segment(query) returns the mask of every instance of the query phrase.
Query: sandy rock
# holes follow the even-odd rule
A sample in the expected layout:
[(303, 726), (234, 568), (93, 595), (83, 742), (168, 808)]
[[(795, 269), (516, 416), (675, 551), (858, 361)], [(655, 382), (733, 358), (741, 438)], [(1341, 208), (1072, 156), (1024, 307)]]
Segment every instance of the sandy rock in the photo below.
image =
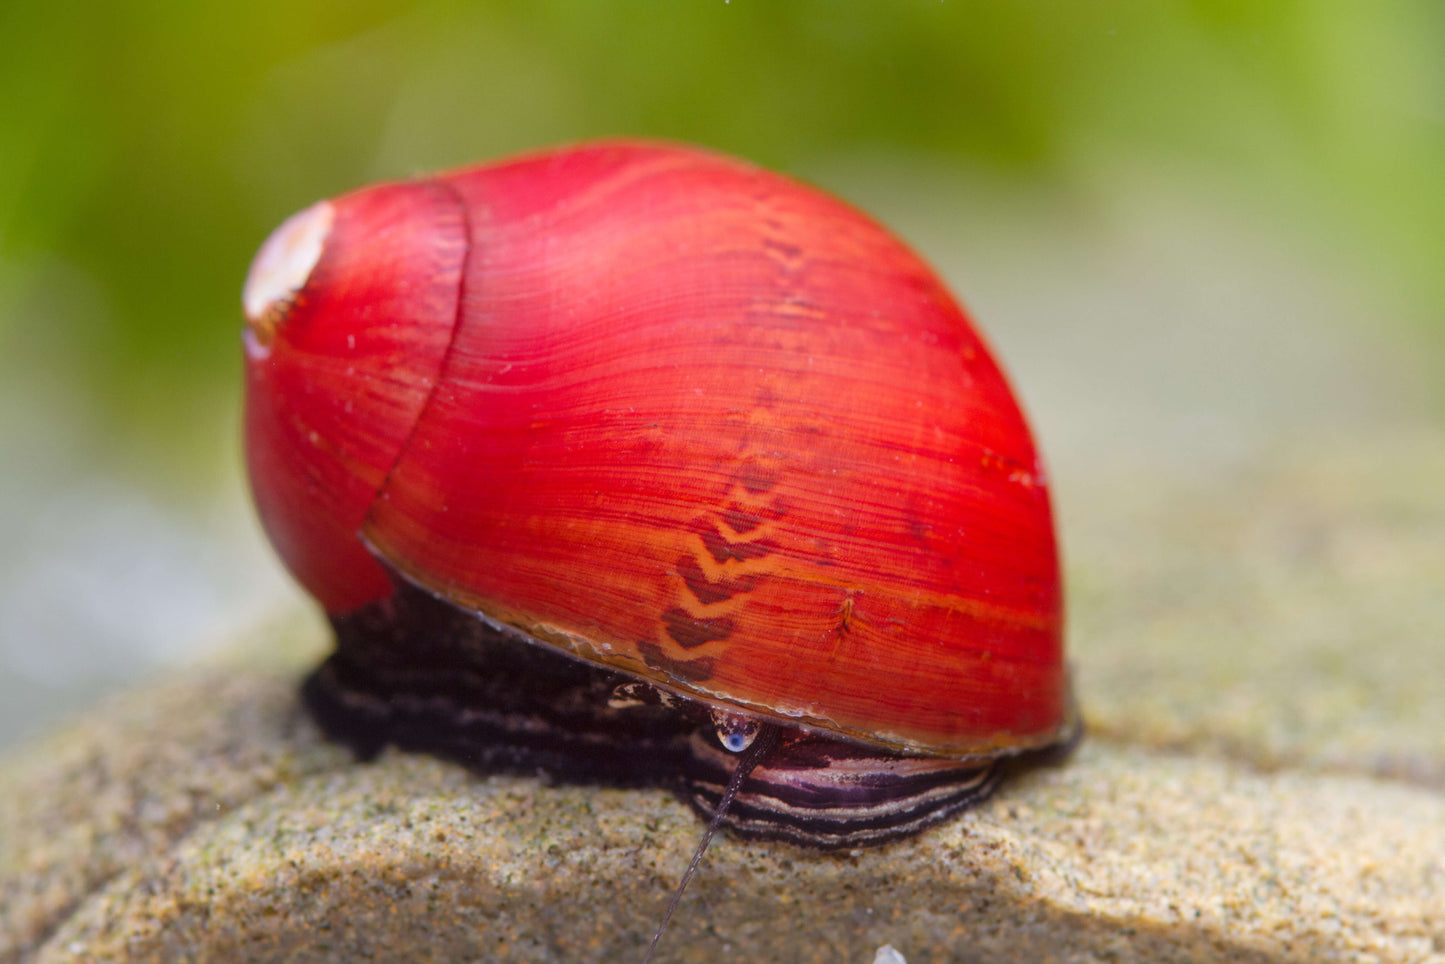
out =
[(1377, 775), (1445, 790), (1445, 644), (1445, 430), (1418, 426), (1324, 444), (1319, 438), (1280, 444), (1275, 457), (1172, 481), (1156, 475), (1109, 474), (1066, 489), (1064, 546), (1068, 549), (1072, 662), (1095, 736), (1189, 753), (1209, 753), (1268, 769), (1292, 768)]
[[(541, 961), (638, 959), (701, 830), (691, 813), (665, 793), (547, 786), (534, 779), (476, 777), (449, 763), (393, 752), (366, 766), (323, 742), (298, 708), (288, 677), (251, 672), (203, 675), (128, 699), (4, 764), (0, 792), (7, 804), (0, 834), (0, 961), (331, 961), (369, 959)], [(1187, 758), (1095, 740), (1065, 766), (1025, 774), (984, 807), (916, 840), (843, 857), (725, 839), (715, 843), (666, 936), (661, 960), (867, 961), (886, 943), (910, 961), (1005, 960), (1445, 961), (1445, 798), (1426, 789), (1361, 777), (1257, 773), (1227, 762)]]

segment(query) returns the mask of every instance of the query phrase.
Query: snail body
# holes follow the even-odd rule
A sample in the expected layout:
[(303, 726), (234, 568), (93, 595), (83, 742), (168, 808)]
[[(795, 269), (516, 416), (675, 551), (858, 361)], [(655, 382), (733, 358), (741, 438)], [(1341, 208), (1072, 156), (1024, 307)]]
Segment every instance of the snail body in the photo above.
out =
[(550, 770), (577, 778), (675, 786), (703, 814), (713, 814), (737, 759), (761, 726), (777, 730), (722, 823), (737, 833), (827, 847), (860, 846), (915, 832), (986, 796), (1003, 760), (1065, 744), (1076, 734), (1062, 649), (1062, 600), (1053, 522), (1043, 467), (1011, 390), (980, 336), (930, 268), (877, 223), (830, 196), (750, 165), (691, 147), (604, 141), (359, 191), (297, 213), (262, 246), (246, 282), (247, 454), (260, 519), (289, 569), (330, 614), (339, 649), (307, 683), (308, 702), (329, 730), (367, 751), (388, 742), (457, 754), (486, 769)]

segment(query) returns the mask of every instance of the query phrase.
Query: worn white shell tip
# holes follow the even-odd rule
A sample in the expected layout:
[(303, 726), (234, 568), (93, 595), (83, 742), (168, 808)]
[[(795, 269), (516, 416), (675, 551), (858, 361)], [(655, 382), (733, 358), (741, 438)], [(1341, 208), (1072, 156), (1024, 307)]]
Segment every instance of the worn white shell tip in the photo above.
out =
[(261, 246), (250, 267), (242, 291), (242, 303), (247, 319), (254, 324), (262, 322), (272, 305), (289, 299), (304, 286), (320, 257), (334, 220), (334, 207), (330, 202), (322, 201), (292, 215), (277, 228)]

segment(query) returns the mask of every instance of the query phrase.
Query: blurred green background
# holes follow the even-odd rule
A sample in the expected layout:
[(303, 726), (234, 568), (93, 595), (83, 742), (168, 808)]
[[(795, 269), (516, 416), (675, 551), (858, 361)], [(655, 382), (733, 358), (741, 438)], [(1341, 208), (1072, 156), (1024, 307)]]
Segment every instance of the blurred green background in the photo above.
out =
[[(252, 251), (278, 221), (313, 200), (366, 183), (590, 136), (638, 134), (701, 142), (822, 183), (870, 208), (924, 248), (984, 318), (1063, 470), (1070, 465), (1071, 406), (1058, 385), (1091, 382), (1067, 366), (1088, 363), (1090, 312), (1072, 307), (1090, 285), (1175, 291), (1137, 315), (1187, 329), (1192, 293), (1161, 279), (1150, 252), (1168, 247), (1170, 278), (1216, 277), (1248, 320), (1292, 312), (1290, 325), (1235, 385), (1268, 382), (1275, 358), (1310, 357), (1316, 337), (1334, 340), (1321, 374), (1280, 390), (1329, 393), (1362, 344), (1379, 382), (1410, 384), (1403, 409), (1439, 411), (1438, 363), (1445, 350), (1445, 4), (1248, 1), (967, 3), (960, 0), (516, 0), (486, 3), (311, 0), (47, 2), (0, 8), (0, 522), (7, 546), (0, 582), (0, 745), (121, 682), (293, 603), (245, 509), (236, 432), (239, 402), (238, 290)], [(1101, 280), (1080, 253), (1123, 238), (1139, 258)], [(1210, 359), (1248, 357), (1252, 321), (1236, 324)], [(1148, 320), (1110, 342), (1114, 357), (1159, 334)], [(1143, 376), (1138, 403), (1173, 376)], [(1059, 328), (1029, 327), (1030, 312), (1057, 317)]]

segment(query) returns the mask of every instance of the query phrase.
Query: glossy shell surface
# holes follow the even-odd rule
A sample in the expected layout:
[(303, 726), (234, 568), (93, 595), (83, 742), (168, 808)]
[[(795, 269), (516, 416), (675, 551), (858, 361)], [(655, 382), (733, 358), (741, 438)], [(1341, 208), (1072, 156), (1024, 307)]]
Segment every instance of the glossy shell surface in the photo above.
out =
[(391, 591), (377, 557), (422, 589), (559, 649), (722, 707), (899, 749), (967, 757), (1054, 744), (1069, 727), (1057, 553), (1045, 475), (1020, 408), (981, 337), (932, 271), (883, 227), (836, 199), (771, 172), (697, 149), (616, 141), (561, 150), (347, 195), (296, 216), (287, 271), (263, 265), (248, 286), (248, 452), (261, 518), (291, 570), (333, 614), (357, 608)]

